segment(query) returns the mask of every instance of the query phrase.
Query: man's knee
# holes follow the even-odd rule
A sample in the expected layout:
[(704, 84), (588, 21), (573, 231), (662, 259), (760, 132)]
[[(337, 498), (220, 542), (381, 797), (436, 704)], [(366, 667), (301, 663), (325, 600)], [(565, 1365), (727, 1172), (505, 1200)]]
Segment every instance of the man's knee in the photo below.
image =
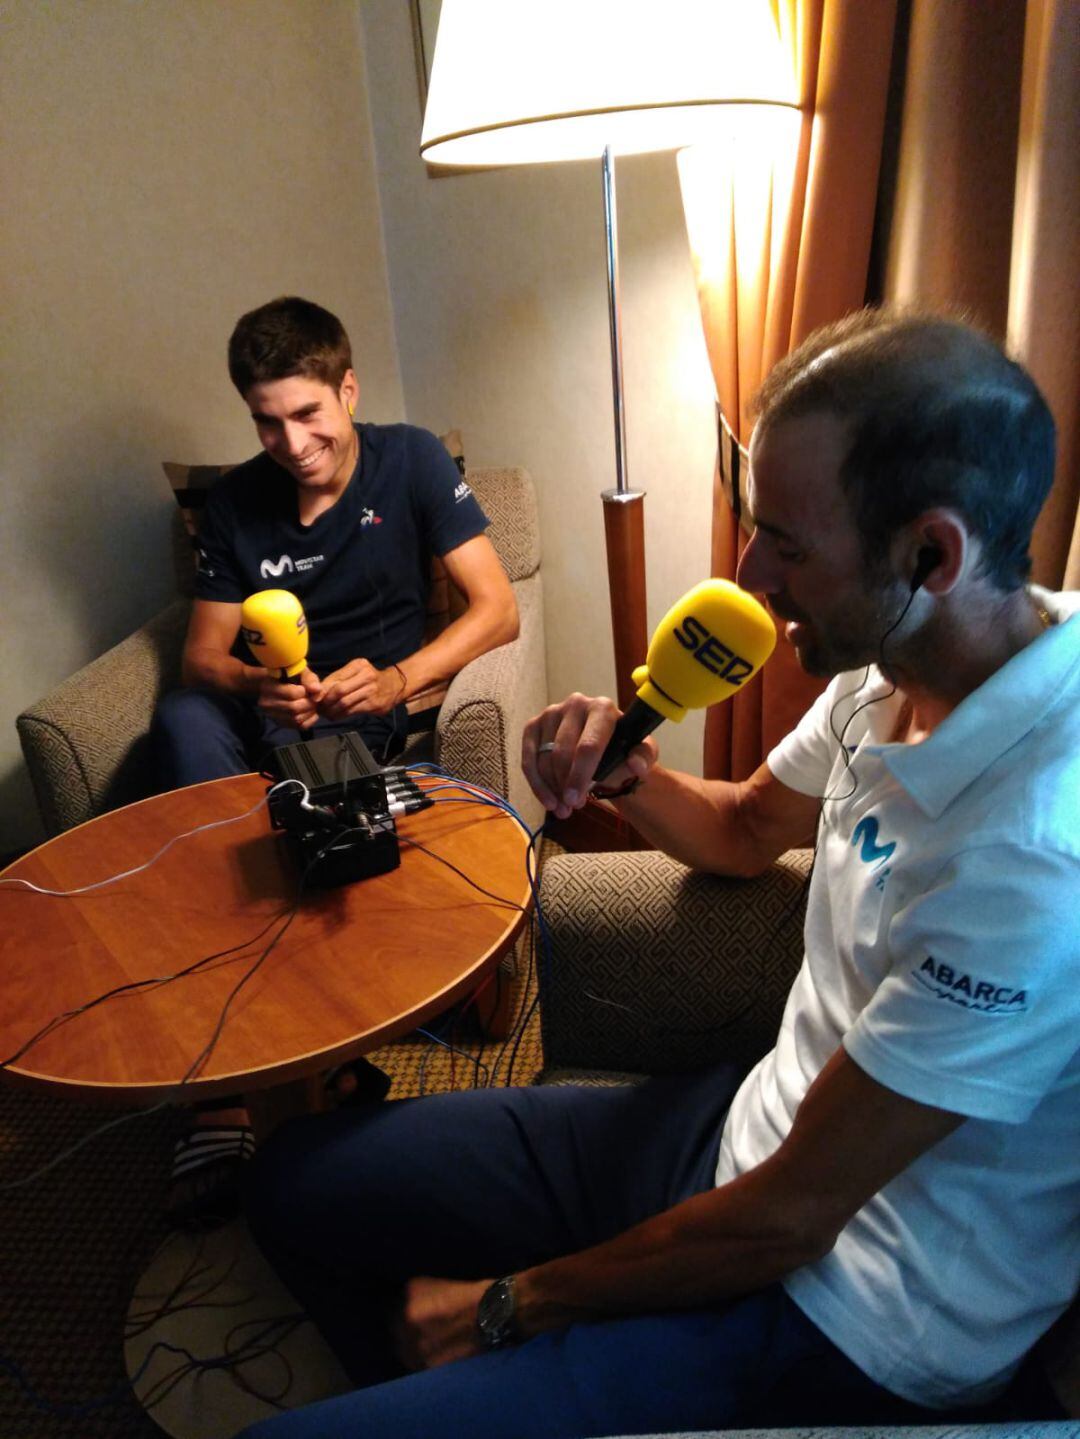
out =
[(246, 729), (252, 728), (252, 720), (243, 701), (206, 690), (181, 688), (169, 692), (158, 701), (151, 723), (150, 740), (159, 789), (173, 789), (211, 779), (244, 773), (249, 769)]
[(208, 690), (189, 688), (177, 688), (163, 695), (156, 705), (152, 721), (152, 732), (168, 735), (189, 733), (193, 727), (210, 722), (228, 722), (228, 717), (235, 704), (227, 697)]

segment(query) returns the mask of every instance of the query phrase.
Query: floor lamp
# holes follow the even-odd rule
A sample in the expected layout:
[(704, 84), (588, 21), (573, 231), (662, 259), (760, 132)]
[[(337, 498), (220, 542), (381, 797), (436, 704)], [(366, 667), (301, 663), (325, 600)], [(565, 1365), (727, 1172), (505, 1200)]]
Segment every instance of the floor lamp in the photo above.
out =
[(428, 163), (456, 167), (488, 167), (600, 157), (603, 185), (615, 440), (615, 486), (602, 492), (618, 696), (623, 708), (634, 695), (630, 672), (644, 660), (647, 643), (643, 492), (629, 486), (623, 384), (614, 155), (673, 149), (724, 135), (732, 106), (794, 106), (793, 84), (767, 0), (443, 0), (420, 148)]

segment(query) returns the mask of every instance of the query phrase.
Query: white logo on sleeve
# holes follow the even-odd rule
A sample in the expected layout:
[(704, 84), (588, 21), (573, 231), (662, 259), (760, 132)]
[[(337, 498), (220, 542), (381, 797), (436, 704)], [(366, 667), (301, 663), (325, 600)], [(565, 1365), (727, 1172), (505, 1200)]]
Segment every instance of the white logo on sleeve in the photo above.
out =
[(455, 489), (454, 494), (455, 502), (459, 502), (472, 495), (472, 491), (466, 480), (462, 479)]

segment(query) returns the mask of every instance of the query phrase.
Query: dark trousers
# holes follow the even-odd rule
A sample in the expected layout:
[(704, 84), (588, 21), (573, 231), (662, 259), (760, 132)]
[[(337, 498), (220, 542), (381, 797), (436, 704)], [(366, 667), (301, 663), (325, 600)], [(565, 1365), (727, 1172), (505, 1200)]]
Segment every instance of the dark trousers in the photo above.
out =
[(295, 1121), (277, 1134), (252, 1165), (248, 1218), (258, 1242), (360, 1387), (354, 1392), (261, 1422), (244, 1431), (248, 1439), (313, 1439), (317, 1436), (467, 1439), (535, 1439), (754, 1425), (915, 1422), (929, 1414), (876, 1386), (807, 1319), (778, 1284), (740, 1300), (705, 1309), (578, 1324), (477, 1357), (405, 1376), (390, 1351), (386, 1322), (406, 1277), (422, 1274), (462, 1279), (493, 1278), (594, 1245), (712, 1185), (722, 1123), (741, 1076), (727, 1067), (706, 1074), (621, 1088), (549, 1087), (480, 1090), (338, 1111)]
[[(159, 791), (172, 790), (216, 778), (262, 770), (272, 749), (301, 741), (298, 730), (277, 724), (250, 700), (209, 690), (179, 689), (166, 694), (156, 707), (151, 726), (151, 751)], [(318, 721), (309, 733), (312, 737), (351, 731), (357, 733), (380, 763), (393, 758), (403, 747), (407, 722), (404, 705), (385, 716), (362, 715), (344, 722)]]

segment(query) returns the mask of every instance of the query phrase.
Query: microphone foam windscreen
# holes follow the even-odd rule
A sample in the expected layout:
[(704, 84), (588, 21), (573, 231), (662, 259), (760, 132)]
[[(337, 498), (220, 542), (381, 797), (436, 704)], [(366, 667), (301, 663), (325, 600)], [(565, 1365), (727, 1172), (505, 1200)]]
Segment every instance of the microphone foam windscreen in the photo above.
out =
[(308, 648), (308, 633), (306, 619), (300, 601), (289, 591), (272, 589), (253, 593), (243, 603), (241, 609), (241, 634), (257, 660), (268, 669), (280, 671), (290, 678), (302, 672), (305, 667)]
[(688, 709), (704, 708), (732, 696), (768, 659), (776, 643), (776, 628), (769, 614), (753, 596), (726, 579), (709, 579), (692, 588), (667, 613), (655, 630), (648, 651), (646, 665), (633, 673), (639, 698), (670, 720), (681, 720)]

